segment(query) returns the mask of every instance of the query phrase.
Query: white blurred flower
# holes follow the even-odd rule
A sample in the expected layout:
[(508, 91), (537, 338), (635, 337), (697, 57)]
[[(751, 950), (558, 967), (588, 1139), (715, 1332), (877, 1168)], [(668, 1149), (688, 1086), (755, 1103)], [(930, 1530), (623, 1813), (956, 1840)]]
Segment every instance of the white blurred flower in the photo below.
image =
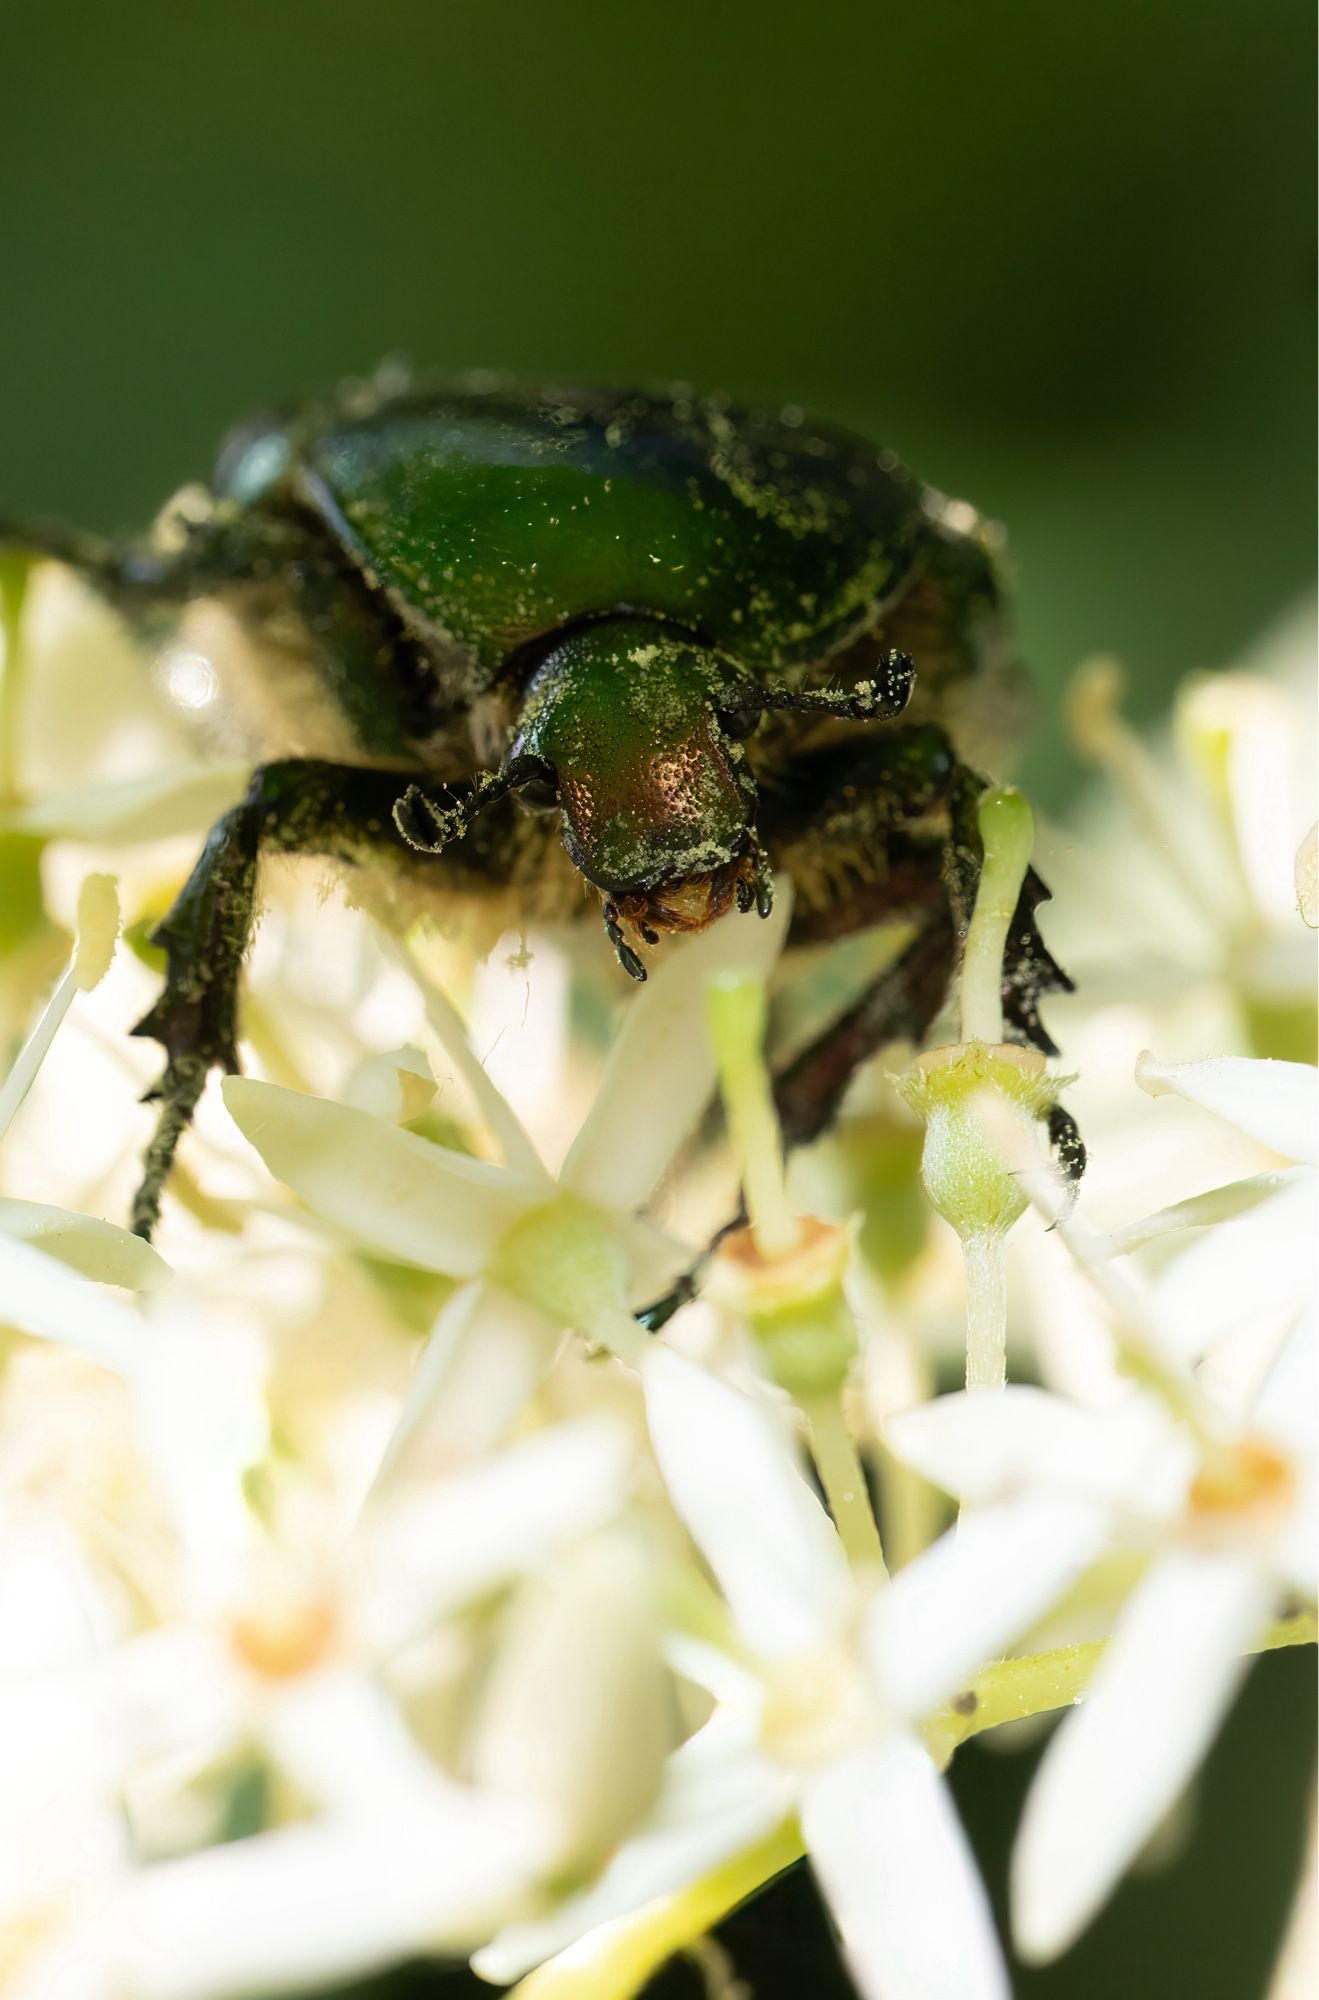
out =
[[(1313, 696), (1314, 612), (1308, 606), (1282, 622), (1236, 670), (1187, 677), (1175, 695), (1170, 741), (1153, 753), (1120, 715), (1121, 671), (1104, 659), (1081, 669), (1072, 693), (1072, 728), (1084, 752), (1106, 771), (1120, 806), (1107, 800), (1082, 824), (1077, 863), (1064, 851), (1048, 863), (1059, 899), (1056, 931), (1079, 986), (1127, 1004), (1144, 999), (1184, 1005), (1194, 992), (1207, 993), (1214, 1008), (1233, 999), (1252, 1044), (1274, 1053), (1306, 1052), (1304, 1024), (1314, 1033), (1314, 949), (1296, 920), (1295, 856), (1313, 819), (1316, 754)], [(1227, 1023), (1219, 1016), (1210, 1030), (1221, 1038)]]
[(408, 1457), (440, 1465), (471, 1454), (506, 1434), (548, 1368), (564, 1330), (577, 1328), (635, 1364), (646, 1345), (631, 1316), (688, 1270), (694, 1254), (637, 1216), (713, 1091), (715, 1070), (704, 1019), (709, 980), (731, 966), (765, 974), (781, 947), (790, 902), (785, 892), (769, 922), (729, 921), (676, 946), (631, 1003), (595, 1101), (556, 1178), (548, 1174), (515, 1116), (461, 1040), (449, 1041), (505, 1154), (503, 1164), (474, 1160), (357, 1110), (245, 1078), (228, 1078), (223, 1090), (230, 1113), (271, 1170), (356, 1245), (462, 1281), (435, 1326), (386, 1461), (387, 1475)]
[[(141, 1466), (170, 1524), (160, 1541), (111, 1551), (130, 1596), (151, 1606), (145, 1622), (107, 1596), (102, 1551), (84, 1552), (48, 1491), (0, 1544), (0, 1611), (14, 1620), (0, 1664), (0, 1736), (6, 1770), (0, 1821), (0, 1937), (26, 1982), (13, 1990), (64, 2000), (73, 1963), (95, 1970), (107, 1994), (207, 1995), (375, 1964), (430, 1944), (469, 1949), (540, 1883), (613, 1840), (648, 1801), (664, 1754), (665, 1693), (656, 1634), (647, 1643), (642, 1584), (594, 1591), (594, 1616), (569, 1618), (570, 1645), (538, 1654), (542, 1706), (514, 1728), (505, 1640), (496, 1646), (487, 1700), (486, 1743), (517, 1741), (518, 1752), (460, 1784), (415, 1741), (404, 1717), (402, 1664), (464, 1610), (525, 1579), (552, 1597), (555, 1559), (582, 1567), (591, 1535), (616, 1515), (631, 1482), (634, 1445), (627, 1427), (599, 1412), (534, 1432), (486, 1460), (376, 1506), (354, 1534), (308, 1534), (306, 1506), (261, 1520), (248, 1503), (249, 1479), (268, 1451), (264, 1411), (248, 1352), (206, 1337), (175, 1286), (145, 1314), (105, 1295), (30, 1246), (0, 1238), (5, 1318), (38, 1341), (61, 1340), (121, 1377), (134, 1418)], [(242, 1841), (240, 1860), (201, 1855), (142, 1865), (133, 1834), (172, 1824), (162, 1802), (181, 1804), (202, 1780), (222, 1805), (225, 1777), (257, 1755), (307, 1820)], [(320, 1899), (353, 1876), (353, 1895), (327, 1928)], [(209, 1904), (213, 1893), (252, 1913), (246, 1931)], [(581, 1716), (569, 1757), (560, 1738), (567, 1699)], [(621, 1740), (631, 1752), (629, 1792), (617, 1766)], [(432, 1860), (404, 1859), (419, 1839)]]
[(1314, 1216), (1319, 1182), (1319, 1071), (1310, 1065), (1265, 1059), (1226, 1058), (1165, 1065), (1146, 1052), (1137, 1065), (1137, 1081), (1153, 1096), (1174, 1095), (1214, 1114), (1295, 1165), (1242, 1180), (1176, 1205), (1122, 1231), (1118, 1241), (1126, 1248), (1186, 1229), (1203, 1229), (1203, 1236), (1171, 1262), (1154, 1284), (1152, 1305), (1169, 1339), (1188, 1357), (1203, 1354), (1229, 1335), (1262, 1323), (1284, 1333), (1299, 1317), (1313, 1317), (1315, 1304)]
[(924, 1592), (934, 1622), (991, 1593), (999, 1616), (1011, 1600), (1020, 1632), (1048, 1611), (1067, 1586), (1100, 1557), (1125, 1548), (1146, 1564), (1083, 1707), (1063, 1724), (1045, 1758), (1027, 1807), (1014, 1864), (1014, 1905), (1019, 1946), (1029, 1958), (1053, 1957), (1083, 1929), (1176, 1797), (1206, 1750), (1246, 1668), (1242, 1657), (1289, 1591), (1314, 1597), (1315, 1466), (1309, 1381), (1315, 1356), (1309, 1329), (1299, 1328), (1288, 1341), (1257, 1404), (1229, 1412), (1204, 1398), (1191, 1405), (1190, 1420), (1140, 1388), (1111, 1410), (1086, 1410), (1031, 1387), (946, 1397), (890, 1421), (889, 1446), (926, 1476), (976, 1509), (956, 1538), (930, 1552)]
[(717, 1696), (716, 1713), (674, 1756), (656, 1810), (589, 1887), (538, 1924), (513, 1926), (474, 1957), (474, 1967), (491, 1980), (509, 1979), (557, 1952), (586, 1967), (592, 1932), (690, 1883), (772, 1833), (794, 1811), (861, 1991), (873, 2000), (987, 2000), (1008, 1991), (987, 1902), (942, 1781), (913, 1728), (916, 1720), (955, 1687), (964, 1662), (945, 1657), (936, 1672), (911, 1671), (916, 1595), (895, 1585), (868, 1601), (854, 1582), (834, 1528), (811, 1491), (768, 1409), (659, 1344), (643, 1372), (653, 1444), (672, 1500), (723, 1590), (736, 1632), (727, 1649), (692, 1639), (674, 1641), (674, 1664)]

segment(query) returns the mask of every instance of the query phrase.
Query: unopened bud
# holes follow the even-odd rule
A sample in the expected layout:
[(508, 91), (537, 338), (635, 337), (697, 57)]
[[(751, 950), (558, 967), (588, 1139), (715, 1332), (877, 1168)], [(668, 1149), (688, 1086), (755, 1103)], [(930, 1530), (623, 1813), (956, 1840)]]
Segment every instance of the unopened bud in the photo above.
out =
[(1065, 1081), (1048, 1076), (1042, 1055), (1014, 1045), (974, 1041), (925, 1053), (896, 1084), (902, 1096), (927, 1125), (921, 1176), (933, 1206), (965, 1240), (988, 1233), (1005, 1233), (1026, 1209), (1026, 1196), (983, 1130), (977, 1100), (990, 1092), (1031, 1122), (1047, 1114)]

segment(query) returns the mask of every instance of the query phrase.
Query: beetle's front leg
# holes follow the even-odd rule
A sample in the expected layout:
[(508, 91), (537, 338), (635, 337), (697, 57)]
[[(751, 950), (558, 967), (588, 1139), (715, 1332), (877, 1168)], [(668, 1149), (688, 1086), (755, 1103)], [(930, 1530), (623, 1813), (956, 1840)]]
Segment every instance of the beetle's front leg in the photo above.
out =
[(411, 774), (343, 766), (316, 760), (291, 759), (269, 764), (255, 771), (245, 798), (217, 821), (183, 890), (155, 934), (168, 960), (164, 992), (133, 1032), (159, 1041), (166, 1048), (166, 1069), (149, 1097), (161, 1105), (157, 1130), (145, 1154), (142, 1180), (133, 1204), (132, 1228), (148, 1239), (158, 1219), (162, 1195), (179, 1141), (188, 1127), (211, 1069), (236, 1070), (240, 970), (254, 924), (258, 859), (263, 852), (320, 853), (349, 863), (387, 851), (407, 852), (391, 814)]

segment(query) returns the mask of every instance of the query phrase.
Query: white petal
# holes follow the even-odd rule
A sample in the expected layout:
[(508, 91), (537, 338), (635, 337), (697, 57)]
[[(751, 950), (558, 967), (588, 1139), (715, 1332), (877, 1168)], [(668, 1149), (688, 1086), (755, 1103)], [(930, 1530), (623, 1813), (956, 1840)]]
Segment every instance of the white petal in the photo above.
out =
[(534, 1872), (538, 1843), (526, 1816), (437, 1785), (423, 1800), (406, 1807), (291, 1826), (140, 1871), (118, 1900), (111, 1937), (87, 1942), (109, 1947), (124, 1985), (139, 2000), (220, 2000), (222, 1996), (336, 1984), (404, 1957), (445, 1947), (464, 1950), (483, 1936)]
[(172, 1310), (145, 1330), (144, 1359), (134, 1381), (134, 1406), (143, 1457), (171, 1513), (173, 1525), (189, 1559), (185, 1574), (189, 1589), (199, 1594), (188, 1608), (217, 1607), (234, 1584), (257, 1527), (244, 1497), (244, 1475), (266, 1451), (270, 1437), (267, 1410), (257, 1369), (242, 1365), (250, 1357), (229, 1338), (230, 1329), (210, 1330)]
[(1278, 1192), (1299, 1179), (1313, 1186), (1313, 1177), (1307, 1167), (1295, 1167), (1256, 1175), (1212, 1189), (1160, 1210), (1109, 1234), (1108, 1243), (1112, 1254), (1125, 1254), (1170, 1234), (1207, 1227), (1231, 1219), (1268, 1201)]
[(594, 1883), (539, 1922), (512, 1924), (472, 1957), (473, 1970), (494, 1983), (509, 1982), (598, 1929), (685, 1887), (770, 1834), (793, 1808), (793, 1780), (755, 1751), (749, 1724), (717, 1714), (670, 1759), (662, 1793), (653, 1814), (617, 1852)]
[(71, 1348), (123, 1375), (131, 1375), (140, 1360), (144, 1342), (144, 1325), (133, 1311), (43, 1252), (0, 1231), (0, 1324), (25, 1334)]
[(57, 1907), (61, 1891), (116, 1859), (123, 1844), (123, 1829), (114, 1828), (115, 1788), (124, 1775), (120, 1747), (110, 1730), (95, 1671), (44, 1672), (39, 1678), (9, 1683), (0, 1709), (0, 1750), (6, 1780), (0, 1798), (0, 1924), (6, 1933), (31, 1921), (34, 1909)]
[(607, 1521), (620, 1505), (631, 1480), (636, 1451), (628, 1427), (601, 1413), (551, 1427), (391, 1504), (382, 1498), (366, 1518), (355, 1556), (364, 1615), (381, 1646), (402, 1645), (447, 1612), (540, 1567), (555, 1550)]
[(874, 1601), (866, 1620), (865, 1654), (883, 1700), (906, 1717), (917, 1720), (954, 1694), (978, 1668), (1002, 1654), (1057, 1602), (1060, 1596), (1108, 1546), (1110, 1518), (1107, 1508), (1063, 1496), (1035, 1494), (974, 1510), (923, 1554), (902, 1569)]
[(644, 1309), (662, 1297), (700, 1261), (701, 1252), (637, 1217), (615, 1212), (608, 1217), (608, 1228), (626, 1256), (628, 1270), (627, 1301), (634, 1310)]
[(133, 779), (92, 782), (68, 791), (49, 792), (23, 809), (15, 821), (30, 831), (101, 841), (128, 843), (204, 831), (244, 795), (251, 780), (251, 766), (246, 764), (172, 765), (164, 770)]
[(422, 1353), (395, 1428), (387, 1444), (373, 1490), (380, 1495), (411, 1478), (446, 1472), (483, 1454), (507, 1435), (550, 1367), (563, 1331), (538, 1309), (491, 1285), (478, 1281), (460, 1288), (445, 1304)]
[(1253, 1411), (1253, 1423), (1287, 1445), (1298, 1460), (1314, 1460), (1316, 1451), (1316, 1415), (1319, 1399), (1316, 1395), (1316, 1378), (1319, 1374), (1319, 1342), (1312, 1302), (1298, 1319), (1281, 1346), (1261, 1386)]
[(298, 1677), (290, 1687), (275, 1690), (265, 1708), (260, 1731), (273, 1760), (312, 1806), (333, 1811), (361, 1811), (402, 1801), (403, 1810), (433, 1773), (395, 1703), (378, 1683), (349, 1667), (339, 1666)]
[(249, 1738), (252, 1718), (251, 1686), (221, 1622), (193, 1623), (178, 1621), (154, 1628), (117, 1646), (104, 1661), (101, 1736), (106, 1747), (125, 1767), (183, 1757), (194, 1769), (232, 1755), (235, 1745)]
[(342, 1103), (392, 1123), (407, 1124), (420, 1117), (434, 1099), (437, 1085), (425, 1053), (410, 1044), (397, 1048), (368, 1055), (355, 1064), (337, 1095)]
[(494, 1662), (484, 1678), (470, 1744), (470, 1774), (479, 1787), (536, 1803), (553, 1832), (546, 1873), (583, 1877), (631, 1833), (656, 1801), (667, 1756), (675, 1739), (671, 1686), (662, 1662), (654, 1576), (644, 1551), (626, 1532), (590, 1536), (519, 1590), (504, 1620)]
[(840, 1931), (852, 1976), (865, 2000), (1009, 2000), (1009, 1990), (987, 1898), (948, 1793), (924, 1750), (911, 1738), (901, 1734), (840, 1759), (805, 1782), (801, 1811), (802, 1829), (811, 1860)]
[(291, 1187), (315, 1212), (345, 1232), (350, 1240), (424, 1269), (459, 1277), (477, 1276), (502, 1234), (530, 1207), (548, 1198), (550, 1184), (475, 1160), (348, 1107), (250, 1078), (228, 1077), (222, 1089), (229, 1114), (275, 1176)]
[(108, 1221), (40, 1203), (6, 1198), (0, 1200), (0, 1232), (33, 1244), (83, 1277), (137, 1291), (152, 1289), (171, 1275), (170, 1265), (142, 1239)]
[(1170, 1427), (1154, 1400), (1132, 1395), (1110, 1410), (1094, 1411), (1029, 1385), (1010, 1385), (1004, 1390), (958, 1391), (890, 1418), (884, 1424), (884, 1440), (898, 1457), (936, 1485), (970, 1503), (1002, 1499), (1039, 1483), (1059, 1493), (1110, 1499), (1122, 1495), (1166, 1443)]
[(609, 1207), (633, 1208), (641, 1206), (693, 1127), (714, 1089), (716, 1072), (706, 1013), (709, 982), (722, 972), (735, 970), (766, 978), (785, 940), (791, 901), (788, 883), (777, 883), (775, 908), (769, 920), (732, 913), (693, 937), (673, 941), (630, 1004), (611, 1051), (597, 1097), (565, 1161), (561, 1176), (564, 1185), (587, 1198)]
[(1304, 922), (1312, 929), (1319, 928), (1319, 823), (1315, 823), (1302, 839), (1296, 851), (1294, 862), (1294, 876), (1297, 908)]
[(710, 1694), (718, 1705), (750, 1714), (761, 1714), (765, 1686), (759, 1672), (708, 1640), (680, 1632), (670, 1632), (665, 1641), (665, 1656), (674, 1673)]
[(94, 1659), (111, 1640), (115, 1625), (101, 1583), (74, 1533), (52, 1509), (14, 1509), (11, 1501), (4, 1531), (0, 1536), (0, 1689), (20, 1679), (55, 1673)]
[(1136, 1081), (1152, 1095), (1174, 1093), (1220, 1117), (1289, 1160), (1314, 1164), (1319, 1157), (1319, 1071), (1311, 1065), (1271, 1059), (1213, 1058), (1197, 1062), (1164, 1064), (1147, 1051), (1137, 1059)]
[(784, 1432), (768, 1409), (657, 1341), (647, 1355), (643, 1376), (652, 1442), (674, 1506), (704, 1554), (749, 1645), (765, 1659), (777, 1659), (827, 1643), (839, 1630), (851, 1602), (851, 1576), (833, 1525), (806, 1482)]
[(450, 999), (423, 971), (406, 945), (386, 932), (381, 935), (386, 949), (397, 959), (420, 990), (428, 1022), (471, 1093), (480, 1112), (499, 1144), (505, 1161), (512, 1170), (534, 1177), (542, 1170), (535, 1147), (515, 1113), (472, 1050), (465, 1023)]
[(1171, 1807), (1214, 1735), (1248, 1665), (1240, 1652), (1253, 1641), (1267, 1616), (1270, 1594), (1266, 1581), (1235, 1557), (1180, 1552), (1165, 1557), (1134, 1593), (1083, 1706), (1066, 1719), (1048, 1750), (1027, 1801), (1012, 1866), (1014, 1924), (1020, 1951), (1031, 1960), (1049, 1959), (1065, 1949), (1099, 1909), (1152, 1830)]
[(1153, 1287), (1151, 1303), (1174, 1349), (1190, 1359), (1202, 1354), (1243, 1326), (1279, 1313), (1296, 1312), (1314, 1285), (1315, 1176), (1309, 1169), (1281, 1178), (1282, 1184), (1270, 1198), (1217, 1225), (1170, 1262)]

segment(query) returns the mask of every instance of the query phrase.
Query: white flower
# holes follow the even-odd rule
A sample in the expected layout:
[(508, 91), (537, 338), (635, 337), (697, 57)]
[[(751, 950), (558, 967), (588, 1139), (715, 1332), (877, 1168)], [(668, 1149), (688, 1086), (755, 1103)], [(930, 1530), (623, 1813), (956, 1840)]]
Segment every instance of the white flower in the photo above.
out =
[[(1197, 992), (1216, 1008), (1233, 999), (1254, 1045), (1276, 1046), (1279, 1031), (1294, 1046), (1290, 1016), (1314, 1021), (1313, 955), (1296, 916), (1295, 857), (1314, 813), (1314, 608), (1307, 605), (1279, 624), (1249, 660), (1233, 671), (1190, 676), (1181, 683), (1174, 700), (1170, 741), (1152, 753), (1120, 716), (1121, 672), (1110, 660), (1096, 660), (1080, 671), (1072, 695), (1072, 729), (1084, 753), (1105, 769), (1121, 804), (1105, 800), (1084, 826), (1079, 863), (1062, 850), (1047, 866), (1059, 903), (1052, 938), (1084, 990), (1129, 1004), (1146, 996), (1183, 1003)], [(1096, 940), (1106, 947), (1106, 962), (1096, 962)]]
[(895, 1584), (868, 1603), (855, 1585), (833, 1526), (808, 1486), (769, 1410), (658, 1343), (643, 1371), (652, 1439), (672, 1500), (722, 1587), (737, 1633), (728, 1651), (688, 1639), (674, 1641), (674, 1663), (720, 1697), (714, 1716), (674, 1756), (656, 1812), (612, 1859), (596, 1882), (538, 1924), (513, 1926), (473, 1959), (483, 1976), (502, 1981), (571, 1946), (573, 1963), (590, 1959), (589, 1932), (680, 1888), (770, 1834), (794, 1810), (862, 1993), (882, 2000), (997, 2000), (1007, 1989), (986, 1899), (941, 1779), (912, 1726), (955, 1685), (966, 1661), (952, 1661), (952, 1677), (907, 1672), (915, 1597)]
[(1243, 1327), (1271, 1318), (1283, 1332), (1301, 1316), (1313, 1314), (1315, 1286), (1313, 1231), (1319, 1157), (1319, 1073), (1309, 1064), (1224, 1057), (1191, 1063), (1164, 1064), (1146, 1052), (1137, 1065), (1137, 1082), (1154, 1097), (1172, 1093), (1225, 1119), (1250, 1138), (1298, 1165), (1267, 1172), (1191, 1199), (1120, 1232), (1123, 1248), (1181, 1229), (1205, 1227), (1205, 1234), (1171, 1263), (1153, 1287), (1152, 1306), (1171, 1340), (1185, 1355), (1200, 1355)]
[[(175, 1293), (157, 1294), (150, 1316), (108, 1297), (30, 1246), (0, 1238), (5, 1317), (42, 1342), (61, 1340), (119, 1375), (136, 1423), (140, 1461), (172, 1528), (159, 1542), (83, 1552), (52, 1490), (36, 1495), (0, 1547), (0, 1613), (16, 1621), (0, 1660), (0, 1736), (7, 1776), (1, 1799), (0, 1952), (12, 1951), (17, 1993), (64, 2000), (76, 1966), (102, 1991), (174, 1999), (351, 1972), (429, 1947), (468, 1950), (565, 1865), (591, 1865), (649, 1803), (666, 1748), (667, 1689), (635, 1564), (591, 1556), (591, 1536), (616, 1514), (631, 1482), (634, 1448), (627, 1426), (601, 1412), (542, 1429), (453, 1475), (379, 1502), (345, 1539), (336, 1496), (319, 1496), (330, 1527), (317, 1532), (315, 1490), (260, 1521), (247, 1503), (247, 1474), (266, 1465), (266, 1419), (248, 1351), (208, 1336)], [(527, 1579), (531, 1602), (493, 1647), (474, 1782), (459, 1783), (412, 1737), (405, 1702), (431, 1695), (425, 1656), (460, 1614)], [(198, 1781), (219, 1808), (228, 1792), (223, 1778), (256, 1753), (310, 1818), (242, 1841), (240, 1859), (203, 1854), (144, 1866), (134, 1851), (139, 1814), (174, 1846), (217, 1836), (213, 1812), (197, 1826)], [(541, 1708), (526, 1701), (524, 1643), (548, 1603), (562, 1643), (534, 1645)], [(130, 1597), (151, 1604), (151, 1624), (129, 1626), (105, 1575), (123, 1570)]]
[(911, 1466), (976, 1508), (957, 1535), (925, 1564), (927, 1610), (935, 1624), (991, 1592), (1001, 1615), (1007, 1595), (1021, 1631), (1045, 1613), (1071, 1581), (1102, 1555), (1125, 1547), (1148, 1564), (1127, 1604), (1084, 1705), (1063, 1723), (1047, 1753), (1026, 1808), (1014, 1862), (1013, 1895), (1018, 1945), (1029, 1958), (1049, 1958), (1065, 1948), (1098, 1909), (1203, 1756), (1246, 1668), (1243, 1657), (1289, 1590), (1313, 1595), (1314, 1453), (1310, 1432), (1314, 1351), (1308, 1328), (1290, 1338), (1256, 1406), (1228, 1414), (1204, 1400), (1191, 1404), (1191, 1422), (1145, 1390), (1134, 1389), (1113, 1409), (1086, 1410), (1029, 1387), (947, 1397), (891, 1421), (888, 1442)]
[(409, 1793), (383, 1794), (374, 1810), (299, 1823), (129, 1873), (106, 1885), (70, 1925), (52, 1935), (6, 1989), (13, 2000), (218, 2000), (240, 1993), (300, 1990), (374, 1971), (401, 1957), (429, 1951), (463, 1952), (522, 1890), (535, 1873), (538, 1829), (514, 1808), (433, 1780)]
[(768, 923), (732, 919), (676, 946), (631, 1003), (593, 1106), (555, 1179), (547, 1173), (524, 1131), (458, 1034), (447, 1041), (504, 1152), (503, 1165), (474, 1160), (357, 1110), (245, 1078), (228, 1078), (223, 1091), (231, 1115), (274, 1173), (355, 1244), (462, 1281), (437, 1322), (387, 1458), (387, 1473), (410, 1459), (442, 1464), (473, 1453), (505, 1434), (546, 1372), (564, 1330), (576, 1328), (635, 1363), (646, 1344), (630, 1313), (654, 1299), (691, 1265), (693, 1254), (636, 1215), (712, 1093), (715, 1071), (704, 1018), (708, 980), (732, 965), (765, 973), (781, 946), (790, 902), (785, 892)]

